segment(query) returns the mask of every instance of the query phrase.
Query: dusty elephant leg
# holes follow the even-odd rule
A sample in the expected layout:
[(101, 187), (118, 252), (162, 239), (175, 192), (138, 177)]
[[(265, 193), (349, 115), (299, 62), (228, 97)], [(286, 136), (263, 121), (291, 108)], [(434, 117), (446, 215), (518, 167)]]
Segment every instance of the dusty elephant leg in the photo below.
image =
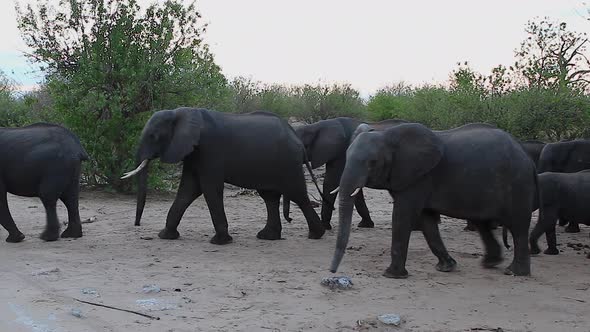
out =
[(259, 194), (264, 201), (266, 205), (267, 211), (267, 219), (265, 227), (257, 233), (257, 238), (261, 239), (270, 240), (277, 240), (281, 239), (281, 233), (282, 227), (280, 219), (280, 210), (279, 212), (281, 192), (258, 190)]
[(558, 213), (555, 207), (549, 206), (544, 207), (542, 218), (537, 223), (531, 232), (529, 240), (530, 246), (530, 255), (538, 255), (541, 251), (538, 245), (538, 240), (543, 233), (546, 233), (546, 238), (549, 245), (549, 237), (547, 233), (551, 229), (553, 229), (553, 234), (555, 234), (555, 224), (558, 218)]
[(546, 230), (545, 234), (548, 247), (544, 252), (544, 254), (551, 255), (558, 255), (559, 251), (557, 247), (556, 238), (556, 229), (554, 223), (550, 228)]
[(335, 163), (330, 163), (326, 164), (326, 171), (322, 188), (324, 195), (327, 200), (322, 202), (321, 213), (321, 222), (325, 229), (329, 230), (332, 229), (331, 223), (331, 219), (333, 214), (333, 208), (337, 194), (331, 194), (332, 191), (338, 187), (343, 170), (342, 162), (337, 162)]
[(502, 254), (502, 250), (500, 245), (494, 236), (492, 229), (492, 221), (482, 221), (475, 224), (482, 240), (484, 244), (485, 252), (484, 257), (482, 261), (482, 266), (485, 268), (492, 268), (500, 264), (503, 260)]
[(15, 243), (20, 242), (24, 240), (25, 236), (17, 227), (10, 213), (7, 200), (6, 191), (2, 190), (0, 193), (0, 223), (10, 235), (6, 238), (6, 242)]
[(457, 263), (449, 254), (441, 238), (438, 225), (440, 220), (440, 215), (433, 212), (424, 212), (422, 215), (420, 228), (433, 254), (440, 260), (436, 266), (436, 270), (443, 272), (450, 272), (455, 270)]
[(570, 233), (578, 233), (581, 231), (578, 223), (574, 221), (569, 221), (569, 222), (565, 229), (565, 232)]
[[(222, 245), (233, 242), (233, 238), (229, 235), (226, 215), (224, 210), (223, 197), (223, 189), (224, 191), (223, 181), (219, 182), (205, 183), (201, 181), (201, 185), (206, 202), (208, 206), (215, 230), (216, 233), (209, 243)], [(203, 180), (203, 177), (200, 178)]]
[(412, 225), (418, 223), (419, 213), (411, 208), (406, 206), (409, 202), (400, 202), (394, 206), (394, 211), (392, 217), (392, 233), (391, 256), (391, 264), (386, 270), (383, 275), (389, 278), (394, 278), (398, 279), (407, 278), (408, 272), (405, 267), (407, 256), (409, 241), (412, 229)]
[(528, 230), (530, 222), (530, 214), (525, 218), (517, 219), (513, 219), (510, 229), (513, 237), (514, 249), (514, 258), (511, 264), (505, 269), (505, 274), (520, 276), (529, 276), (531, 272), (530, 269), (530, 257), (528, 245)]
[(160, 239), (176, 239), (179, 237), (178, 226), (186, 210), (201, 194), (201, 190), (199, 180), (194, 174), (189, 165), (186, 162), (183, 166), (183, 172), (177, 193), (174, 201), (168, 212), (166, 220), (165, 228), (160, 231), (158, 235)]
[(467, 224), (464, 229), (466, 231), (477, 231), (477, 228), (474, 222), (473, 221), (467, 220)]
[(365, 228), (372, 228), (374, 227), (374, 223), (371, 218), (365, 201), (363, 189), (355, 196), (355, 206), (358, 213), (361, 217), (361, 221), (358, 225), (358, 227)]
[(56, 210), (57, 199), (52, 197), (42, 197), (41, 199), (43, 204), (46, 211), (46, 220), (47, 218), (46, 228), (39, 238), (45, 241), (56, 241), (59, 237), (59, 231), (60, 227), (58, 218)]
[(68, 225), (66, 229), (61, 235), (62, 238), (78, 238), (83, 236), (82, 228), (81, 223), (79, 212), (79, 193), (78, 184), (76, 181), (76, 184), (71, 186), (71, 187), (67, 192), (62, 195), (61, 200), (64, 204), (68, 212)]
[(291, 184), (283, 189), (288, 192), (286, 194), (292, 201), (296, 203), (301, 210), (307, 222), (309, 231), (308, 236), (309, 239), (319, 239), (322, 237), (326, 230), (319, 217), (311, 205), (308, 195), (304, 176), (301, 167), (298, 167), (294, 173), (290, 173), (292, 177)]

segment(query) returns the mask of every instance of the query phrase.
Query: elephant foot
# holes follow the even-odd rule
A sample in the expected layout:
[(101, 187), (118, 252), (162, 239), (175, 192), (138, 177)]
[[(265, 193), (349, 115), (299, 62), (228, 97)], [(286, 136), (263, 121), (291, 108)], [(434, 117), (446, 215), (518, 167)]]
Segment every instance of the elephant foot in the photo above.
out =
[(530, 255), (538, 255), (541, 251), (537, 244), (535, 243), (530, 243), (530, 249), (529, 251)]
[(503, 262), (503, 257), (499, 256), (490, 256), (486, 255), (482, 261), (482, 266), (487, 269), (494, 268), (498, 265)]
[(370, 219), (364, 219), (364, 217), (358, 225), (359, 228), (374, 228), (374, 222)]
[(159, 232), (158, 235), (159, 238), (162, 239), (174, 240), (179, 238), (179, 232), (176, 230), (171, 230), (167, 228), (165, 228)]
[(408, 277), (408, 273), (405, 267), (399, 268), (400, 269), (395, 269), (390, 266), (390, 267), (387, 268), (383, 274), (383, 276), (388, 277), (386, 278), (401, 279), (405, 279)]
[(42, 240), (50, 242), (51, 241), (55, 241), (59, 239), (59, 229), (57, 228), (55, 229), (46, 229), (40, 236), (40, 237)]
[(22, 241), (25, 239), (25, 235), (23, 233), (19, 232), (14, 234), (8, 234), (10, 235), (6, 238), (6, 242), (13, 243), (17, 243)]
[(323, 226), (320, 228), (310, 229), (308, 234), (308, 238), (311, 239), (321, 239), (325, 232), (325, 228)]
[(477, 229), (475, 225), (473, 223), (469, 222), (468, 222), (464, 229), (464, 231), (477, 231)]
[(530, 266), (528, 266), (524, 264), (516, 264), (513, 262), (504, 270), (504, 274), (508, 275), (519, 276), (530, 276)]
[(74, 226), (70, 226), (71, 224), (68, 225), (68, 226), (61, 235), (61, 238), (79, 238), (83, 236), (82, 229), (81, 225)]
[(331, 230), (332, 228), (331, 224), (329, 223), (331, 222), (322, 222), (322, 226), (323, 226), (325, 230)]
[(559, 254), (559, 250), (555, 247), (548, 247), (543, 253), (547, 255), (557, 255)]
[(211, 237), (210, 243), (213, 244), (221, 245), (228, 244), (233, 242), (233, 238), (228, 234), (227, 233), (223, 234), (215, 234), (215, 235), (212, 239)]
[(444, 261), (440, 260), (438, 264), (435, 267), (436, 270), (442, 272), (451, 272), (455, 270), (457, 265), (457, 263), (454, 259), (449, 257), (450, 258)]
[(281, 231), (279, 230), (273, 230), (269, 228), (266, 227), (257, 233), (257, 237), (258, 239), (269, 240), (280, 240), (281, 238)]
[(568, 233), (578, 233), (580, 232), (580, 228), (578, 224), (570, 222), (566, 228), (565, 227), (565, 232)]

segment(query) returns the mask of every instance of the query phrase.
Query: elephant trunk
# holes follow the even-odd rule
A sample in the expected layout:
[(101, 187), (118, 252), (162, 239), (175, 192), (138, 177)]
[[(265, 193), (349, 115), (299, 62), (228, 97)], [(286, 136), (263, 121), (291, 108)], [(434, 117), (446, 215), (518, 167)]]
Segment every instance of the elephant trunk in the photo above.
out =
[(330, 270), (333, 274), (336, 272), (345, 252), (349, 239), (351, 228), (353, 207), (356, 193), (363, 187), (366, 181), (366, 169), (363, 173), (358, 171), (359, 167), (347, 164), (342, 177), (338, 191), (339, 193), (339, 223), (338, 234), (335, 252), (333, 258)]
[(142, 216), (146, 200), (147, 190), (148, 166), (146, 165), (140, 172), (138, 176), (137, 204), (136, 211), (135, 226), (139, 226)]

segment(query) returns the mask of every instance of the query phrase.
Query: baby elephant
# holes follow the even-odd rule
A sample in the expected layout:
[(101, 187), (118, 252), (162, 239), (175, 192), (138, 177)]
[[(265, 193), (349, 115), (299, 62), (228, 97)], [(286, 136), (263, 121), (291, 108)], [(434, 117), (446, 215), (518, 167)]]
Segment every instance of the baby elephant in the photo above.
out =
[(543, 212), (539, 217), (539, 221), (531, 232), (530, 239), (530, 246), (531, 254), (538, 254), (540, 251), (537, 242), (540, 236), (545, 233), (548, 246), (544, 253), (550, 255), (557, 255), (559, 252), (556, 245), (556, 225), (557, 219), (575, 220), (580, 223), (590, 225), (590, 206), (588, 203), (590, 200), (590, 170), (586, 170), (575, 173), (564, 173), (546, 172), (538, 175), (539, 187), (541, 191), (540, 197), (542, 202)]
[(26, 237), (18, 230), (10, 213), (7, 202), (7, 193), (29, 197), (39, 197), (44, 205), (47, 216), (47, 223), (45, 231), (41, 235), (41, 239), (48, 241), (58, 240), (60, 227), (56, 211), (56, 205), (58, 198), (64, 203), (68, 211), (69, 223), (67, 228), (60, 236), (77, 238), (82, 236), (82, 232), (78, 206), (81, 161), (87, 160), (88, 156), (77, 137), (67, 129), (57, 125), (41, 123), (19, 128), (0, 128), (0, 223), (9, 233), (6, 242), (20, 242)]

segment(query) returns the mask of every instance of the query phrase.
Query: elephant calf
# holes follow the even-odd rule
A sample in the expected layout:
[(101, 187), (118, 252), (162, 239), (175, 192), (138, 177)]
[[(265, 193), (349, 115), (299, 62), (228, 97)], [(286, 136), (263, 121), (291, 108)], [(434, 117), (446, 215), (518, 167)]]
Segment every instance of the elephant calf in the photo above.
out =
[(540, 189), (543, 213), (539, 215), (539, 221), (532, 230), (530, 237), (531, 254), (537, 254), (541, 252), (537, 243), (540, 236), (545, 233), (546, 239), (548, 246), (544, 253), (550, 255), (556, 255), (559, 253), (556, 242), (556, 223), (558, 218), (570, 220), (575, 220), (586, 225), (590, 225), (590, 188), (590, 170), (587, 170), (574, 173), (564, 173), (546, 172), (538, 176)]
[(7, 193), (29, 197), (39, 197), (44, 205), (47, 217), (47, 223), (45, 231), (41, 235), (41, 239), (48, 241), (58, 240), (60, 227), (56, 211), (56, 204), (58, 199), (64, 203), (67, 209), (69, 222), (61, 237), (70, 237), (77, 238), (82, 236), (82, 231), (78, 207), (80, 170), (82, 161), (87, 160), (88, 156), (77, 137), (67, 129), (57, 125), (40, 123), (20, 128), (0, 128), (0, 223), (9, 233), (6, 242), (21, 242), (26, 236), (18, 230), (10, 213), (7, 201)]
[(431, 250), (439, 260), (436, 268), (440, 271), (452, 271), (457, 263), (449, 255), (440, 237), (438, 223), (441, 214), (456, 218), (475, 221), (486, 250), (483, 262), (484, 267), (494, 267), (502, 261), (501, 248), (491, 230), (491, 222), (497, 222), (505, 226), (512, 232), (515, 248), (513, 261), (506, 270), (507, 274), (530, 275), (530, 260), (528, 248), (528, 234), (532, 209), (537, 192), (535, 166), (513, 137), (500, 129), (484, 124), (472, 124), (445, 131), (432, 131), (421, 124), (401, 124), (384, 131), (370, 131), (359, 134), (347, 150), (346, 164), (339, 185), (339, 233), (331, 269), (332, 273), (336, 271), (344, 254), (350, 233), (354, 197), (364, 187), (388, 190), (395, 202), (393, 209), (392, 226), (391, 264), (384, 273), (385, 277), (404, 278), (409, 274), (405, 268), (411, 230), (416, 227), (421, 229)]

